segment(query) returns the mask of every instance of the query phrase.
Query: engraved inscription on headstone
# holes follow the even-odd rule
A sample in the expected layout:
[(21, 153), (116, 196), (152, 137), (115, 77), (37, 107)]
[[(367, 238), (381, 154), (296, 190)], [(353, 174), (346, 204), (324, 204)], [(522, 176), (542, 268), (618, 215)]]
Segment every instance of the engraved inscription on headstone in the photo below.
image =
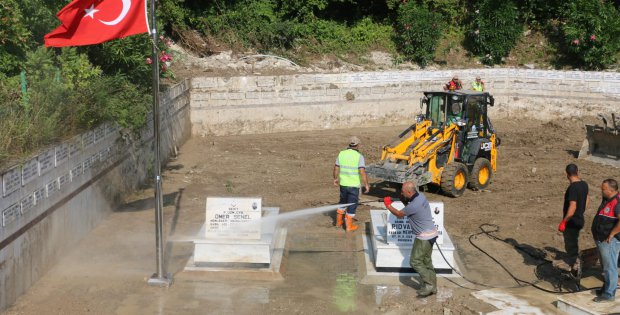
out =
[(20, 207), (21, 207), (19, 203), (17, 203), (10, 206), (6, 209), (2, 211), (2, 223), (4, 227), (16, 220), (20, 213)]
[(409, 222), (407, 217), (399, 218), (391, 214), (388, 215), (387, 229), (387, 233), (388, 243), (391, 244), (404, 245), (402, 244), (412, 245), (415, 238)]
[(210, 238), (243, 239), (261, 239), (261, 234), (260, 220), (261, 216), (261, 198), (226, 198), (208, 197), (206, 205), (205, 237)]
[(20, 201), (21, 205), (21, 213), (24, 214), (26, 213), (35, 206), (35, 204), (34, 195), (31, 193), (25, 197)]
[(68, 183), (69, 183), (70, 176), (69, 173), (68, 173), (61, 175), (58, 179), (59, 189), (61, 189)]
[(82, 174), (83, 170), (83, 164), (81, 163), (79, 163), (71, 169), (70, 173), (71, 175), (71, 181), (73, 181)]
[[(386, 211), (388, 215), (387, 226), (387, 244), (406, 245), (412, 245), (415, 238), (408, 219), (407, 217), (399, 218)], [(436, 241), (439, 245), (443, 244), (444, 226), (443, 214), (444, 206), (442, 202), (430, 202), (431, 213), (436, 227), (438, 231), (438, 237)], [(403, 208), (402, 203), (396, 202), (392, 205), (399, 210)]]
[(55, 194), (59, 189), (58, 179), (54, 179), (56, 180), (53, 180), (46, 185), (47, 196), (48, 198)]
[(102, 140), (105, 136), (105, 125), (102, 124), (94, 130), (94, 143), (96, 143)]
[(45, 192), (45, 186), (34, 191), (35, 205), (39, 205), (46, 197)]
[(82, 145), (82, 138), (81, 136), (77, 136), (75, 137), (69, 141), (69, 148), (70, 156), (72, 157), (76, 155), (81, 151)]
[(17, 190), (21, 185), (21, 171), (19, 167), (15, 167), (2, 175), (3, 191), (3, 196), (7, 196)]
[(53, 168), (54, 168), (54, 163), (55, 149), (53, 148), (49, 149), (42, 153), (38, 156), (39, 166), (39, 175), (42, 175), (46, 173)]
[(24, 163), (22, 167), (22, 175), (21, 173), (22, 179), (22, 185), (25, 185), (31, 181), (38, 176), (38, 169), (39, 165), (37, 157)]
[(65, 162), (68, 159), (69, 155), (69, 146), (67, 143), (63, 143), (55, 148), (56, 157), (55, 160), (55, 165), (58, 166)]
[(92, 131), (88, 131), (82, 135), (82, 139), (83, 147), (85, 148), (89, 148), (94, 142), (94, 132)]

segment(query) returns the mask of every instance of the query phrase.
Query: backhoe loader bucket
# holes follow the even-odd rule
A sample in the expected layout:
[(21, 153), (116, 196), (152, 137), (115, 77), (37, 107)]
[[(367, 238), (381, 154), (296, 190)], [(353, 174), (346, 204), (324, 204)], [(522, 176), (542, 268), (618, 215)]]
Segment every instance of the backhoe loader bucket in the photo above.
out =
[(620, 121), (616, 119), (616, 115), (612, 114), (609, 121), (607, 116), (599, 115), (603, 122), (603, 126), (595, 125), (586, 125), (587, 134), (578, 157), (580, 159), (586, 159), (595, 162), (620, 168)]

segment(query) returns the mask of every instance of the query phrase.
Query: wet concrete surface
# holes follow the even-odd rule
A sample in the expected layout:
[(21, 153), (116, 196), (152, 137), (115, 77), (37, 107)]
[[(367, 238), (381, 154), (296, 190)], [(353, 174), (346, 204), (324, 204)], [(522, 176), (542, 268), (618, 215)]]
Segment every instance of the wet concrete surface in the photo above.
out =
[[(416, 279), (386, 280), (385, 284), (364, 285), (360, 283), (365, 271), (361, 229), (351, 234), (333, 227), (333, 217), (328, 214), (312, 216), (286, 223), (288, 231), (284, 279), (279, 281), (224, 280), (210, 281), (182, 271), (194, 250), (191, 243), (165, 242), (166, 270), (174, 276), (174, 284), (167, 288), (150, 287), (145, 281), (156, 271), (153, 190), (145, 190), (127, 197), (122, 205), (73, 248), (11, 307), (4, 312), (9, 315), (22, 314), (411, 314), (475, 314), (492, 312), (498, 309), (470, 295), (472, 291), (459, 286), (480, 290), (489, 289), (469, 284), (461, 279), (440, 279), (438, 294), (424, 299), (416, 299)], [(337, 202), (337, 189), (331, 185), (331, 172), (335, 156), (343, 141), (343, 135), (356, 134), (369, 142), (362, 150), (376, 160), (379, 151), (402, 128), (368, 128), (343, 131), (331, 130), (327, 131), (229, 137), (194, 138), (181, 148), (180, 158), (170, 162), (164, 173), (164, 234), (167, 238), (193, 238), (205, 220), (205, 197), (210, 196), (263, 197), (264, 207), (278, 206), (284, 212)], [(497, 126), (506, 130), (524, 130), (525, 135), (506, 137), (499, 157), (501, 165), (489, 192), (468, 192), (456, 200), (428, 191), (431, 199), (445, 202), (449, 214), (446, 218), (446, 228), (457, 244), (468, 277), (489, 285), (505, 287), (516, 285), (495, 263), (468, 244), (467, 239), (483, 223), (493, 223), (503, 227), (499, 235), (536, 248), (561, 248), (561, 238), (555, 229), (560, 213), (549, 208), (560, 203), (566, 184), (562, 173), (565, 162), (574, 160), (566, 148), (578, 147), (581, 142), (579, 132), (562, 125), (551, 126), (551, 134), (560, 139), (540, 149), (539, 135), (550, 130), (549, 126), (531, 122), (499, 121)], [(522, 278), (535, 281), (535, 265), (508, 245), (480, 235), (474, 242), (498, 258)], [(511, 290), (545, 312), (557, 312), (553, 302), (556, 296), (525, 287)], [(607, 168), (583, 162), (588, 181), (594, 183), (610, 172)], [(367, 199), (376, 199), (396, 192), (374, 187)], [(369, 221), (368, 206), (359, 206), (357, 219), (359, 224)], [(523, 152), (528, 150), (542, 157), (536, 159), (537, 173)], [(565, 135), (575, 144), (569, 146), (560, 141)], [(514, 126), (529, 122), (530, 129), (518, 129)], [(494, 215), (500, 207), (508, 209), (500, 216)], [(540, 283), (552, 290), (552, 285)]]
[[(456, 288), (449, 282), (443, 283), (438, 295), (425, 299), (415, 300), (415, 281), (409, 280), (399, 285), (362, 285), (358, 282), (364, 275), (363, 249), (360, 230), (350, 234), (326, 224), (332, 219), (325, 215), (308, 218), (303, 223), (291, 224), (287, 241), (287, 255), (284, 280), (276, 281), (231, 280), (209, 281), (182, 270), (193, 251), (192, 243), (166, 242), (166, 269), (173, 274), (174, 282), (169, 288), (151, 287), (145, 282), (155, 269), (154, 210), (146, 207), (129, 211), (125, 208), (111, 214), (105, 222), (96, 228), (9, 309), (6, 314), (321, 314), (355, 313), (360, 314), (389, 313), (404, 314), (413, 310), (401, 308), (406, 306), (416, 308), (415, 304), (401, 303), (400, 299), (414, 301), (422, 307), (428, 304), (441, 304), (453, 297)], [(175, 205), (165, 207), (167, 235), (172, 230), (179, 234), (192, 233), (179, 228), (181, 221), (201, 221), (201, 217), (186, 218), (183, 211), (175, 215)], [(324, 226), (324, 230), (312, 232), (313, 225)], [(174, 219), (178, 225), (172, 229)]]

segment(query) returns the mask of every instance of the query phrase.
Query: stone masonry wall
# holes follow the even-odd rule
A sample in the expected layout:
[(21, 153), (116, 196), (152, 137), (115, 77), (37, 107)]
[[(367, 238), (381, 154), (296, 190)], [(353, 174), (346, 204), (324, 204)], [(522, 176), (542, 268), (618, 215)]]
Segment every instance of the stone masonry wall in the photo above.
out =
[[(141, 140), (132, 141), (122, 137), (119, 129), (115, 124), (107, 123), (55, 146), (49, 147), (23, 163), (1, 172), (0, 196), (0, 311), (9, 306), (50, 268), (61, 255), (95, 227), (114, 209), (121, 195), (135, 189), (137, 185), (147, 179), (149, 166), (153, 165), (153, 124), (151, 115), (148, 126), (142, 131)], [(189, 81), (184, 81), (161, 94), (161, 156), (165, 161), (175, 146), (180, 146), (190, 135), (189, 104)]]
[(543, 120), (582, 115), (595, 115), (600, 112), (620, 111), (620, 73), (609, 72), (556, 71), (511, 69), (466, 69), (449, 71), (412, 71), (368, 72), (333, 74), (307, 74), (272, 76), (204, 77), (191, 79), (191, 110), (192, 132), (197, 135), (213, 134), (218, 135), (260, 133), (407, 124), (420, 112), (419, 101), (422, 91), (441, 90), (443, 85), (454, 75), (458, 75), (467, 89), (477, 74), (482, 77), (487, 89), (496, 99), (496, 106), (489, 111), (493, 118), (499, 118), (524, 116)]

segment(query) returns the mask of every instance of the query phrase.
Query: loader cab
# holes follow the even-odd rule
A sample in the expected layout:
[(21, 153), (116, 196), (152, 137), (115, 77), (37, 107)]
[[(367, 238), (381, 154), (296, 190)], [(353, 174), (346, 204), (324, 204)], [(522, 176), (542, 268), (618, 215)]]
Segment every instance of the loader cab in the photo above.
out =
[(453, 91), (449, 92), (427, 92), (422, 100), (421, 105), (426, 105), (425, 118), (431, 121), (432, 128), (439, 128), (447, 126), (451, 124), (457, 124), (462, 131), (475, 132), (482, 137), (488, 136), (490, 129), (489, 122), (487, 118), (487, 105), (493, 106), (494, 100), (488, 93), (473, 91)]
[[(476, 160), (481, 157), (491, 160), (490, 152), (479, 149), (490, 147), (491, 136), (495, 133), (487, 114), (487, 110), (488, 106), (493, 106), (495, 100), (487, 92), (469, 91), (450, 91), (448, 92), (427, 92), (424, 97), (422, 103), (427, 105), (425, 117), (429, 121), (431, 121), (431, 128), (435, 130), (449, 127), (454, 124), (458, 126), (454, 159), (471, 167)], [(447, 161), (450, 158), (445, 156), (443, 160)]]
[(453, 93), (437, 92), (435, 93), (426, 93), (424, 98), (422, 100), (422, 104), (427, 106), (426, 107), (425, 117), (431, 121), (431, 126), (434, 128), (440, 128), (459, 121), (464, 118), (464, 102), (465, 98), (461, 95)]

